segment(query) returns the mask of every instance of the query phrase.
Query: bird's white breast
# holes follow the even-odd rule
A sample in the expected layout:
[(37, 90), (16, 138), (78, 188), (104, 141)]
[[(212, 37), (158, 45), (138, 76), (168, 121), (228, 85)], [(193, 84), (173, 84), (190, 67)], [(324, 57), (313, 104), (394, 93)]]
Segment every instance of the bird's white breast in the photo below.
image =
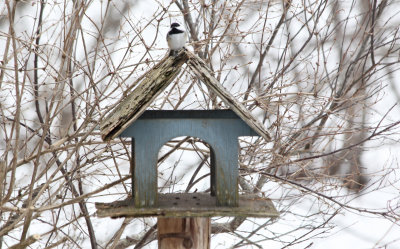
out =
[(178, 50), (184, 47), (186, 40), (186, 33), (177, 33), (179, 34), (174, 34), (169, 36), (167, 39), (168, 45), (171, 50)]

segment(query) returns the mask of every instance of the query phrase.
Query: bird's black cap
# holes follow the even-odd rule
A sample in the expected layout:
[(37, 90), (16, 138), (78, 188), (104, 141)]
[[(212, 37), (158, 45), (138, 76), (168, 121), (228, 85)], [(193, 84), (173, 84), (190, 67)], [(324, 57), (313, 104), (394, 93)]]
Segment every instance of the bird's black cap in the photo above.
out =
[(175, 22), (176, 23), (172, 23), (171, 26), (171, 28), (178, 27), (180, 26), (180, 24)]

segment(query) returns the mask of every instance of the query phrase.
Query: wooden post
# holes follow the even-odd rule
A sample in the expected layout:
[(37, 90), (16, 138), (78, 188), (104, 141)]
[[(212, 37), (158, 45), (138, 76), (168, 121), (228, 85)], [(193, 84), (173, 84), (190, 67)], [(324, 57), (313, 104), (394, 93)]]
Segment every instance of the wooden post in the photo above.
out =
[(210, 233), (211, 229), (210, 222), (210, 218), (206, 217), (187, 217), (185, 218), (158, 218), (158, 248), (161, 249), (210, 249)]

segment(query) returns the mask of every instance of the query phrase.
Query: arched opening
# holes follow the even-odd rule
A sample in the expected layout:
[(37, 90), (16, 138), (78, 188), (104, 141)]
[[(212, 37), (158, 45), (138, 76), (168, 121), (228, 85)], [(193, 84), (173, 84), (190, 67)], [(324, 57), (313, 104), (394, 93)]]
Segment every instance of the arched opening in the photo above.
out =
[[(136, 207), (158, 207), (158, 193), (208, 191), (213, 195), (217, 206), (238, 206), (238, 136), (253, 135), (254, 131), (241, 120), (232, 112), (212, 112), (212, 114), (199, 111), (180, 111), (176, 112), (158, 111), (149, 111), (123, 132), (132, 137), (132, 151), (134, 155), (132, 164), (133, 172), (133, 179), (134, 199)], [(158, 168), (159, 163), (167, 159), (166, 155), (172, 154), (171, 149), (174, 153), (178, 149), (185, 151), (198, 151), (195, 155), (184, 156), (178, 151), (176, 159)], [(188, 165), (177, 167), (182, 162), (186, 163), (197, 157), (198, 166)], [(192, 138), (181, 143), (182, 139), (173, 139), (191, 134)], [(188, 177), (188, 184), (180, 183), (184, 177)], [(164, 152), (161, 148), (165, 145), (170, 148)], [(198, 174), (207, 168), (206, 173)], [(196, 145), (198, 141), (202, 145)], [(165, 172), (169, 169), (169, 173)]]
[(158, 175), (158, 193), (189, 193), (204, 192), (213, 195), (215, 194), (213, 181), (211, 177), (213, 170), (214, 152), (210, 145), (205, 141), (197, 137), (187, 136), (182, 137), (175, 137), (164, 144), (160, 149), (158, 153), (158, 161), (157, 165)]

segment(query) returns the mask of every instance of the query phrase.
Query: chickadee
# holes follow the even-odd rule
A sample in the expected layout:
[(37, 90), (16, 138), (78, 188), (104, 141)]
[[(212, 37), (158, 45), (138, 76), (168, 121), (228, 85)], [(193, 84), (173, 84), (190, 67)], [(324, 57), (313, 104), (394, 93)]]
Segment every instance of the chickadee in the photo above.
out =
[(167, 42), (170, 49), (170, 54), (168, 55), (173, 56), (178, 54), (179, 50), (183, 48), (186, 42), (187, 35), (185, 31), (180, 29), (179, 30), (180, 24), (176, 23), (171, 23), (171, 28), (167, 35)]

